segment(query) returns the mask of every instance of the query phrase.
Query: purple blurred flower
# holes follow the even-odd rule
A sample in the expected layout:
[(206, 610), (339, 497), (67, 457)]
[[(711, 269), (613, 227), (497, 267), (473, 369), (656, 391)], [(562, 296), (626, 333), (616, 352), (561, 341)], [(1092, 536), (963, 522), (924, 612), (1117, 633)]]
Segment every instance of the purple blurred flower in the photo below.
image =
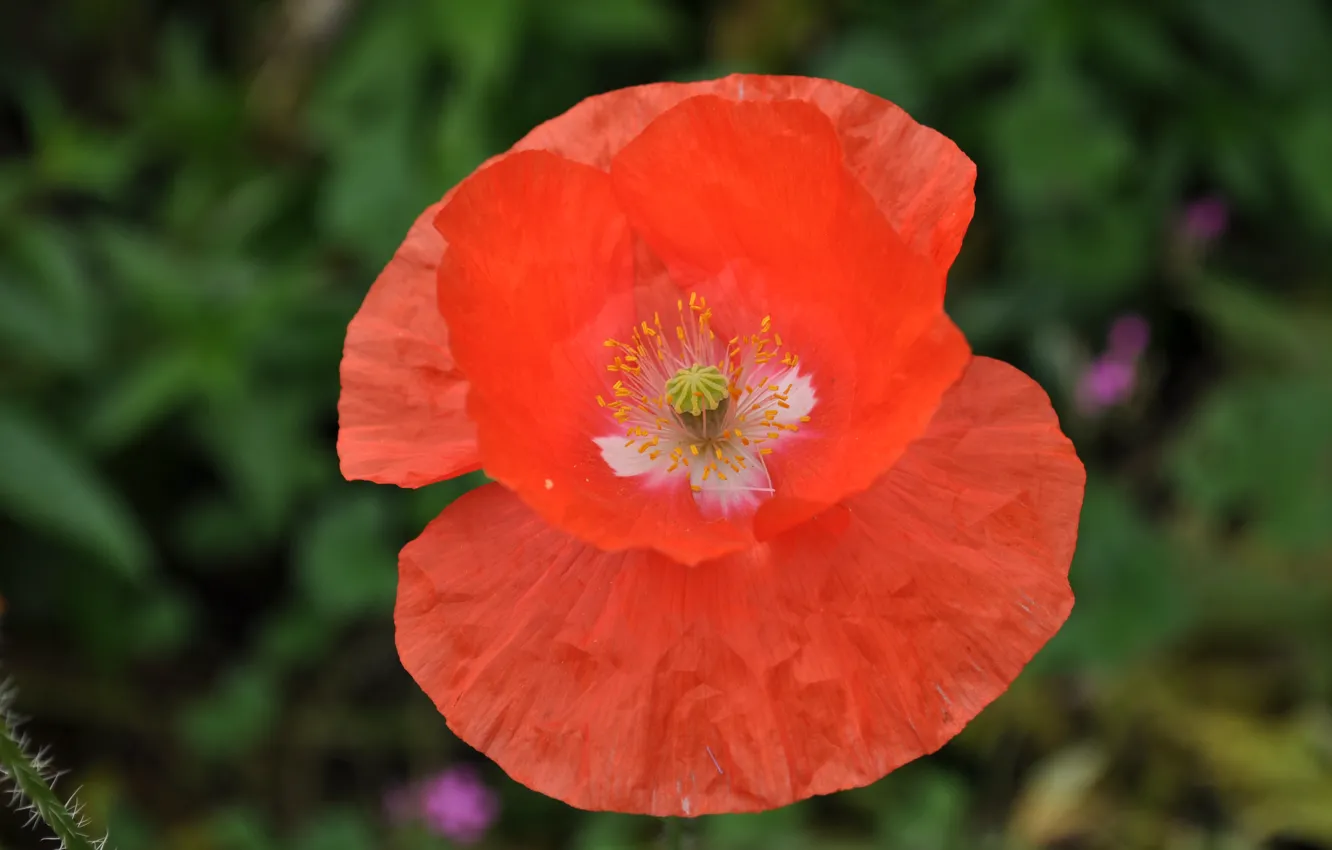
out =
[(1181, 227), (1186, 240), (1197, 243), (1208, 243), (1222, 236), (1228, 228), (1230, 213), (1229, 206), (1224, 199), (1216, 196), (1208, 196), (1192, 202), (1186, 207), (1182, 216)]
[(499, 803), (496, 795), (469, 766), (450, 767), (410, 788), (390, 793), (386, 799), (386, 808), (393, 819), (419, 819), (432, 831), (460, 844), (471, 844), (481, 840), (499, 816)]
[(1150, 340), (1150, 326), (1143, 317), (1127, 313), (1115, 321), (1108, 334), (1106, 351), (1090, 363), (1079, 378), (1077, 389), (1077, 405), (1086, 414), (1095, 414), (1126, 402), (1132, 395), (1137, 385), (1139, 364)]
[(1093, 361), (1083, 374), (1078, 386), (1078, 399), (1080, 407), (1086, 412), (1093, 413), (1123, 403), (1131, 394), (1137, 382), (1137, 364), (1133, 362), (1117, 361), (1106, 356)]

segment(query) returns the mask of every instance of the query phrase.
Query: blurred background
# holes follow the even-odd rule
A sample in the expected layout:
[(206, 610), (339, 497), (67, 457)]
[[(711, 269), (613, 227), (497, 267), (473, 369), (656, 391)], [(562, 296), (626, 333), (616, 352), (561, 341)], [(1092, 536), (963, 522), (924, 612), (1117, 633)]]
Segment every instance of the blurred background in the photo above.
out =
[[(467, 845), (518, 850), (605, 850), (659, 846), (662, 825), (652, 819), (578, 812), (521, 788), (454, 738), (396, 661), (391, 624), (396, 551), (474, 479), (412, 492), (341, 480), (335, 455), (337, 368), (345, 325), (416, 214), (488, 156), (587, 95), (626, 85), (744, 70), (830, 76), (890, 99), (955, 140), (979, 165), (977, 216), (950, 279), (949, 308), (979, 352), (1014, 361), (1046, 386), (1090, 471), (1070, 622), (1019, 681), (948, 747), (873, 786), (762, 815), (705, 818), (689, 826), (693, 846), (718, 850), (1023, 848), (1285, 850), (1332, 847), (1332, 66), (1332, 7), (1319, 0), (993, 0), (734, 0), (714, 3), (659, 0), (155, 0), (4, 0), (0, 43), (0, 653), (29, 726), (120, 850), (426, 850)], [(34, 848), (45, 834), (6, 814), (0, 847)]]

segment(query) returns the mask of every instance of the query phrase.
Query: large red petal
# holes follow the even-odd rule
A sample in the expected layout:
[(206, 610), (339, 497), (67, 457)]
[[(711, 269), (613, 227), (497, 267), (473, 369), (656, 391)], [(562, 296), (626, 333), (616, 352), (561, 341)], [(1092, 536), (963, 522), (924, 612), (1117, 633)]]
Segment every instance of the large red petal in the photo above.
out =
[(479, 446), (487, 473), (519, 494), (548, 521), (604, 549), (653, 547), (683, 561), (695, 562), (741, 548), (752, 540), (747, 529), (727, 523), (706, 522), (685, 487), (651, 491), (634, 479), (616, 477), (594, 441), (618, 427), (595, 399), (609, 392), (605, 340), (632, 328), (643, 302), (660, 285), (655, 269), (636, 263), (633, 237), (612, 193), (607, 173), (539, 150), (510, 154), (466, 180), (437, 216), (436, 225), (451, 245), (439, 271), (439, 304), (453, 332), (454, 352), (473, 386), (467, 409), (477, 424)]
[(866, 92), (829, 80), (812, 78), (745, 74), (692, 83), (662, 83), (626, 88), (585, 99), (565, 113), (535, 128), (514, 149), (543, 149), (605, 169), (615, 155), (661, 113), (689, 97), (710, 93), (730, 100), (761, 101), (790, 99), (810, 102), (828, 115), (842, 144), (847, 168), (861, 181), (897, 232), (916, 250), (932, 258), (941, 270), (946, 270), (955, 258), (974, 210), (975, 165), (947, 137), (917, 123), (902, 108)]
[(912, 250), (892, 228), (858, 180), (843, 165), (842, 146), (828, 117), (814, 106), (800, 101), (742, 102), (701, 95), (684, 101), (662, 114), (613, 159), (611, 173), (616, 192), (634, 228), (666, 264), (675, 282), (704, 293), (730, 333), (756, 329), (765, 315), (805, 365), (819, 401), (797, 449), (778, 450), (770, 464), (777, 493), (758, 513), (759, 535), (767, 538), (870, 485), (925, 428), (944, 391), (958, 378), (971, 355), (963, 337), (942, 312), (943, 280), (935, 265)]
[[(663, 111), (696, 94), (714, 94), (733, 100), (797, 99), (812, 102), (832, 120), (843, 149), (847, 168), (859, 178), (893, 226), (914, 249), (932, 257), (945, 270), (956, 255), (973, 211), (975, 167), (949, 139), (919, 124), (894, 104), (840, 83), (812, 78), (735, 74), (721, 79), (684, 84), (664, 83), (622, 89), (589, 98), (530, 132), (514, 150), (543, 149), (607, 170), (612, 157)], [(446, 244), (428, 225), (439, 205), (433, 206), (417, 221), (349, 328), (344, 360), (338, 448), (345, 477), (415, 487), (477, 468), (472, 427), (460, 409), (467, 387), (449, 352), (446, 327), (428, 303), (433, 302), (434, 272)]]
[[(956, 254), (973, 211), (974, 164), (947, 138), (915, 122), (898, 106), (857, 89), (821, 79), (757, 75), (732, 75), (721, 79), (684, 84), (664, 83), (622, 89), (585, 99), (567, 112), (537, 127), (515, 146), (515, 150), (543, 149), (607, 170), (612, 157), (661, 112), (696, 94), (714, 94), (733, 100), (809, 100), (831, 118), (841, 142), (847, 168), (859, 178), (903, 239), (946, 269)], [(461, 410), (467, 383), (449, 353), (447, 329), (433, 308), (434, 271), (447, 245), (428, 225), (440, 205), (433, 206), (416, 222), (404, 243), (375, 284), (349, 329), (343, 362), (338, 449), (345, 477), (416, 487), (477, 468), (474, 429)]]
[(441, 203), (428, 208), (414, 223), (401, 246), (374, 283), (360, 309), (349, 324), (340, 371), (338, 452), (343, 476), (408, 487), (422, 486), (480, 468), (474, 427), (465, 410), (467, 384), (450, 351), (448, 330), (436, 306), (435, 277), (445, 244), (432, 225)]
[(519, 782), (576, 806), (664, 816), (759, 810), (874, 781), (897, 766), (940, 747), (1001, 692), (1066, 618), (1073, 600), (1065, 578), (1073, 550), (1084, 479), (1082, 468), (1039, 386), (1006, 364), (978, 358), (947, 396), (928, 432), (875, 487), (798, 530), (748, 552), (689, 568), (648, 552), (602, 553), (548, 526), (500, 486), (487, 486), (458, 500), (401, 554), (396, 626), (401, 659), (459, 736), (488, 754)]

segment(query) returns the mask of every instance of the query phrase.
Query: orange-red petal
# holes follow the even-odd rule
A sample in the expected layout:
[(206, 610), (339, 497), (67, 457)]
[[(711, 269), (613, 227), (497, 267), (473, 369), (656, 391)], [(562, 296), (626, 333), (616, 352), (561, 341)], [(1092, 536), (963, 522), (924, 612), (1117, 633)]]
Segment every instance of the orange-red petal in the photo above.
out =
[(739, 74), (713, 80), (688, 83), (661, 83), (621, 89), (585, 99), (565, 113), (537, 127), (516, 145), (514, 149), (544, 149), (605, 170), (613, 157), (659, 115), (688, 97), (709, 94), (737, 101), (801, 100), (812, 103), (830, 118), (844, 151), (846, 166), (867, 189), (894, 228), (917, 251), (933, 259), (940, 271), (946, 271), (958, 252), (974, 209), (975, 166), (948, 138), (916, 122), (898, 106), (858, 89), (828, 80), (802, 77)]
[(403, 550), (395, 621), (402, 662), (464, 740), (491, 756), (517, 781), (576, 806), (660, 815), (688, 815), (765, 809), (869, 782), (946, 742), (1002, 691), (1066, 618), (1073, 600), (1065, 578), (1074, 545), (1084, 479), (1082, 468), (1039, 386), (1007, 364), (978, 358), (948, 394), (928, 431), (874, 487), (790, 534), (743, 553), (689, 568), (649, 552), (602, 553), (547, 525), (510, 493), (492, 484), (461, 498)]
[[(945, 270), (955, 256), (972, 213), (975, 167), (948, 138), (916, 123), (899, 107), (865, 92), (832, 81), (798, 77), (732, 75), (721, 79), (682, 84), (664, 83), (622, 89), (586, 99), (567, 112), (535, 128), (513, 150), (545, 149), (604, 170), (612, 156), (662, 112), (691, 95), (712, 94), (734, 100), (803, 100), (814, 104), (832, 120), (843, 149), (847, 168), (864, 184), (881, 210), (906, 241)], [(439, 316), (426, 305), (433, 300), (433, 273), (447, 244), (427, 226), (440, 205), (434, 205), (416, 223), (396, 255), (378, 279), (349, 329), (342, 368), (338, 449), (344, 476), (415, 487), (478, 468), (474, 430), (460, 406), (468, 387), (449, 350), (447, 329)]]
[(474, 427), (464, 408), (468, 387), (450, 352), (448, 330), (436, 306), (435, 283), (436, 271), (445, 246), (432, 224), (441, 203), (428, 208), (413, 224), (401, 246), (373, 284), (363, 304), (349, 324), (340, 369), (339, 426), (337, 446), (342, 474), (349, 479), (359, 479), (416, 488), (480, 468)]
[(768, 538), (871, 484), (925, 428), (944, 391), (958, 378), (971, 355), (964, 338), (943, 312), (943, 277), (934, 264), (912, 250), (893, 229), (859, 181), (844, 167), (842, 145), (828, 117), (813, 105), (798, 101), (742, 102), (703, 95), (683, 101), (662, 114), (612, 160), (611, 174), (619, 200), (636, 231), (665, 263), (677, 285), (703, 293), (731, 333), (757, 327), (767, 315), (811, 379), (819, 401), (801, 439), (788, 450), (779, 439), (770, 463), (776, 495), (758, 510), (759, 534)]
[(510, 154), (466, 180), (436, 217), (436, 225), (451, 245), (438, 274), (439, 304), (453, 332), (454, 353), (473, 386), (467, 408), (477, 425), (478, 441), (486, 473), (516, 492), (549, 522), (607, 550), (651, 546), (681, 561), (694, 562), (742, 547), (750, 539), (746, 528), (705, 521), (686, 487), (649, 491), (636, 480), (616, 476), (593, 441), (618, 427), (596, 400), (612, 383), (604, 341), (632, 329), (643, 298), (652, 289), (652, 269), (636, 268), (633, 237), (613, 195), (607, 173), (539, 150)]

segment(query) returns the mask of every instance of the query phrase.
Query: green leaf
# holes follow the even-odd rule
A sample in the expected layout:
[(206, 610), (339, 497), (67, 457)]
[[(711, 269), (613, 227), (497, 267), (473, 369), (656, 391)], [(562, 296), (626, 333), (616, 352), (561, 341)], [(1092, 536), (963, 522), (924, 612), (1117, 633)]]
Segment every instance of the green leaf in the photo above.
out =
[(23, 93), (24, 106), (34, 139), (35, 154), (33, 168), (40, 181), (56, 188), (78, 190), (110, 197), (120, 191), (137, 166), (139, 157), (138, 140), (129, 134), (119, 133), (112, 135), (83, 124), (68, 112), (52, 89), (44, 85), (35, 85)]
[(8, 218), (12, 216), (36, 182), (27, 162), (16, 157), (0, 163), (0, 217)]
[(967, 290), (949, 293), (948, 313), (965, 333), (968, 340), (977, 351), (983, 351), (1019, 335), (1024, 336), (1036, 327), (1052, 321), (1059, 315), (1058, 304), (1048, 297), (1042, 289), (1032, 284), (1015, 280), (998, 280)]
[(86, 366), (93, 360), (97, 345), (97, 312), (92, 286), (79, 261), (79, 244), (59, 227), (39, 222), (26, 224), (7, 234), (0, 251), (9, 261), (0, 271), (0, 342), (11, 349), (16, 359), (43, 362), (65, 368)]
[(701, 844), (738, 850), (794, 850), (808, 846), (808, 836), (804, 834), (805, 810), (797, 805), (754, 814), (722, 815), (710, 817), (701, 822)]
[(480, 90), (468, 88), (452, 99), (449, 109), (441, 111), (434, 127), (434, 147), (432, 160), (441, 185), (453, 185), (464, 179), (493, 152), (488, 139), (488, 104)]
[(180, 730), (185, 741), (198, 756), (210, 760), (221, 760), (238, 757), (253, 750), (271, 733), (280, 708), (278, 685), (263, 669), (238, 666), (218, 683), (213, 692), (186, 707), (179, 716)]
[(1063, 303), (1065, 315), (1099, 315), (1110, 305), (1121, 301), (1128, 292), (1144, 286), (1150, 264), (1155, 259), (1151, 250), (1153, 240), (1152, 217), (1135, 203), (1106, 199), (1093, 208), (1077, 214), (1033, 216), (1015, 235), (1012, 248), (1015, 262), (1021, 267), (1038, 272), (1036, 279), (1043, 299), (1053, 299)]
[(273, 850), (278, 846), (269, 827), (259, 812), (247, 806), (227, 806), (210, 814), (206, 824), (208, 850)]
[(1039, 72), (994, 104), (987, 120), (987, 145), (990, 155), (996, 157), (997, 175), (1008, 206), (1026, 211), (1074, 206), (1094, 206), (1110, 195), (1134, 158), (1134, 143), (1117, 116), (1110, 112), (1093, 89), (1070, 69), (1056, 67)]
[(167, 351), (155, 354), (136, 366), (127, 368), (111, 382), (91, 408), (86, 420), (85, 431), (91, 441), (102, 447), (120, 446), (130, 441), (181, 406), (198, 387), (199, 373), (197, 363), (184, 354)]
[(573, 845), (574, 850), (636, 850), (643, 845), (643, 837), (646, 818), (623, 814), (598, 812), (583, 818), (581, 829)]
[(1282, 88), (1293, 87), (1309, 78), (1309, 69), (1316, 68), (1328, 50), (1329, 21), (1323, 7), (1315, 0), (1188, 0), (1181, 7), (1189, 14), (1197, 31), (1225, 54), (1225, 58), (1239, 60), (1239, 67), (1265, 86)]
[(349, 138), (341, 140), (335, 155), (335, 170), (324, 186), (320, 206), (323, 219), (322, 226), (330, 241), (350, 247), (369, 267), (384, 262), (404, 236), (413, 215), (443, 193), (446, 186), (438, 186), (431, 192), (418, 164), (421, 157), (413, 150), (412, 139), (417, 130), (409, 112), (402, 111), (382, 115)]
[(1182, 56), (1157, 18), (1136, 8), (1107, 4), (1087, 4), (1086, 8), (1092, 19), (1089, 23), (1090, 37), (1104, 49), (1115, 65), (1117, 72), (1140, 84), (1152, 86), (1165, 85), (1184, 78), (1187, 70)]
[(264, 624), (254, 655), (257, 662), (274, 675), (284, 675), (308, 660), (322, 658), (336, 632), (334, 625), (324, 614), (308, 605), (301, 599), (279, 612)]
[(321, 812), (303, 827), (291, 846), (293, 850), (375, 850), (385, 845), (379, 840), (378, 831), (364, 816), (347, 809), (329, 809)]
[(0, 273), (0, 343), (7, 351), (6, 356), (11, 357), (17, 362), (33, 362), (68, 368), (86, 364), (92, 351), (86, 346), (87, 338), (72, 332), (67, 317), (40, 296), (19, 284), (13, 276)]
[(265, 542), (252, 516), (230, 499), (215, 495), (184, 505), (176, 522), (174, 538), (197, 567), (208, 568), (226, 568), (230, 565), (243, 562), (263, 549)]
[(307, 437), (305, 419), (310, 413), (299, 396), (281, 397), (275, 392), (250, 388), (248, 397), (211, 410), (200, 426), (216, 461), (233, 488), (236, 502), (248, 513), (262, 534), (277, 534), (306, 482), (312, 480), (329, 461)]
[(135, 652), (142, 657), (157, 658), (167, 656), (186, 645), (196, 632), (199, 621), (186, 597), (163, 587), (158, 587), (147, 598), (137, 601), (135, 618), (130, 626)]
[[(430, 40), (438, 35), (426, 21), (431, 9), (462, 7), (472, 4), (418, 4), (385, 2), (368, 7), (343, 52), (339, 55), (312, 100), (309, 121), (314, 137), (325, 145), (331, 169), (320, 187), (319, 212), (321, 229), (328, 242), (353, 250), (368, 268), (381, 266), (400, 242), (415, 214), (444, 193), (448, 185), (432, 183), (425, 166), (430, 137), (426, 124), (442, 110), (421, 105)], [(448, 37), (462, 38), (461, 32)]]
[(885, 811), (878, 821), (878, 832), (884, 845), (894, 847), (963, 846), (957, 841), (961, 836), (968, 803), (968, 788), (958, 775), (939, 770), (915, 771), (911, 783), (904, 788), (900, 782), (893, 806)]
[(47, 427), (11, 408), (0, 406), (0, 504), (18, 519), (59, 536), (89, 551), (128, 580), (143, 580), (153, 559), (149, 541), (132, 513), (116, 493), (85, 460), (52, 436)]
[(1208, 398), (1173, 448), (1169, 468), (1182, 496), (1220, 526), (1236, 516), (1254, 522), (1259, 532), (1272, 543), (1295, 552), (1314, 552), (1332, 540), (1332, 477), (1327, 474), (1332, 451), (1332, 386), (1317, 374), (1308, 377), (1262, 378), (1224, 385)]
[(94, 232), (95, 242), (117, 288), (140, 319), (158, 319), (171, 326), (180, 326), (197, 312), (200, 300), (197, 288), (197, 270), (171, 247), (152, 234), (118, 225), (104, 225)]
[(540, 14), (539, 25), (541, 31), (556, 40), (566, 49), (612, 49), (621, 50), (669, 47), (677, 43), (683, 23), (677, 11), (670, 5), (660, 0), (621, 0), (615, 3), (606, 3), (601, 0), (566, 0), (558, 4), (537, 4), (535, 10)]
[(386, 538), (388, 519), (381, 493), (362, 491), (331, 504), (320, 513), (299, 538), (296, 553), (296, 578), (304, 598), (318, 611), (334, 617), (347, 618), (370, 614), (384, 616), (391, 610), (397, 580), (395, 553)]
[(1089, 477), (1081, 520), (1077, 549), (1069, 576), (1076, 600), (1070, 619), (1033, 663), (1033, 669), (1071, 669), (1090, 665), (1113, 666), (1122, 664), (1158, 649), (1179, 635), (1192, 619), (1193, 611), (1178, 572), (1176, 556), (1168, 540), (1139, 514), (1123, 492), (1093, 477)]
[(1279, 160), (1286, 170), (1292, 193), (1324, 230), (1332, 227), (1332, 154), (1332, 112), (1322, 98), (1310, 103), (1287, 122), (1279, 136), (1283, 155)]
[(1297, 305), (1289, 305), (1266, 294), (1256, 284), (1212, 274), (1194, 281), (1189, 293), (1190, 300), (1211, 329), (1222, 341), (1226, 350), (1240, 357), (1255, 358), (1277, 365), (1299, 368), (1332, 364), (1332, 316), (1312, 308), (1302, 309)]
[[(513, 65), (523, 31), (525, 4), (520, 0), (488, 0), (482, 3), (441, 3), (425, 4), (419, 7), (424, 19), (422, 35), (445, 52), (462, 74), (464, 88), (475, 91), (486, 88), (503, 77)], [(622, 4), (601, 4), (602, 17), (614, 18), (620, 14), (619, 7), (634, 5), (634, 0), (627, 0)], [(559, 4), (559, 15), (578, 14), (576, 0)]]
[(96, 308), (93, 286), (82, 263), (82, 244), (69, 232), (58, 225), (40, 220), (17, 229), (7, 249), (51, 304), (73, 319), (83, 322), (91, 320)]

